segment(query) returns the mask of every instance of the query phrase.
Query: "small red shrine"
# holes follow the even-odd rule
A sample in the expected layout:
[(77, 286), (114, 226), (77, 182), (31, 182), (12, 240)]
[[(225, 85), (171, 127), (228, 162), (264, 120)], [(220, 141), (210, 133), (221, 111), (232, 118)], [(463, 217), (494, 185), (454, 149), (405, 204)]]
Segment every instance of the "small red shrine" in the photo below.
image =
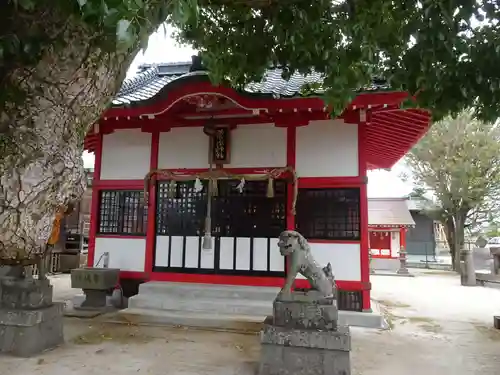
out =
[(399, 268), (399, 256), (401, 248), (406, 248), (406, 234), (409, 228), (414, 227), (415, 223), (408, 208), (406, 196), (399, 198), (368, 198), (369, 245), (372, 261), (372, 268), (379, 269), (393, 269), (395, 270)]
[(90, 266), (102, 266), (103, 253), (109, 253), (109, 266), (120, 268), (122, 282), (169, 281), (259, 286), (283, 286), (286, 264), (277, 249), (278, 234), (285, 229), (296, 229), (308, 239), (315, 259), (321, 263), (331, 263), (340, 291), (352, 302), (341, 309), (370, 310), (369, 243), (367, 185), (367, 169), (391, 168), (426, 132), (430, 123), (430, 114), (427, 110), (399, 108), (409, 93), (393, 91), (382, 81), (360, 90), (341, 116), (332, 120), (319, 92), (309, 96), (301, 96), (301, 88), (306, 83), (321, 82), (321, 75), (315, 74), (305, 77), (297, 73), (288, 81), (283, 80), (279, 69), (268, 70), (264, 80), (239, 90), (226, 86), (213, 86), (197, 60), (192, 63), (144, 66), (138, 75), (124, 83), (111, 108), (104, 113), (84, 140), (86, 149), (95, 154), (95, 164), (88, 262)]

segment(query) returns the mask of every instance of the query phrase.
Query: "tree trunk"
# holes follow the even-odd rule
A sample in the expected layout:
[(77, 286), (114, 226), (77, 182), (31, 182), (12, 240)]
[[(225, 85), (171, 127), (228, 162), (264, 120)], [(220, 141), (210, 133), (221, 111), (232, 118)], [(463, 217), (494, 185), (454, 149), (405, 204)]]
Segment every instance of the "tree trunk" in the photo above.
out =
[(454, 243), (454, 251), (453, 266), (456, 271), (460, 271), (460, 253), (464, 246), (464, 238), (465, 226), (466, 212), (464, 215), (460, 210), (458, 213), (454, 214), (453, 219), (455, 224)]
[(458, 272), (459, 268), (455, 268), (456, 251), (455, 240), (455, 227), (454, 222), (452, 217), (448, 217), (444, 220), (446, 237), (450, 251), (450, 255), (452, 260), (452, 264), (453, 270), (454, 270)]
[(13, 61), (2, 78), (2, 89), (21, 90), (23, 100), (4, 102), (0, 118), (0, 264), (32, 263), (45, 248), (57, 208), (81, 197), (85, 188), (82, 154), (84, 137), (91, 125), (96, 122), (111, 98), (116, 92), (134, 55), (106, 52), (96, 44), (103, 37), (77, 19), (49, 7), (38, 14), (16, 18), (14, 34), (19, 35), (33, 27), (33, 22), (44, 31), (47, 42), (42, 48), (44, 52), (39, 60), (30, 66), (24, 66), (22, 61)]

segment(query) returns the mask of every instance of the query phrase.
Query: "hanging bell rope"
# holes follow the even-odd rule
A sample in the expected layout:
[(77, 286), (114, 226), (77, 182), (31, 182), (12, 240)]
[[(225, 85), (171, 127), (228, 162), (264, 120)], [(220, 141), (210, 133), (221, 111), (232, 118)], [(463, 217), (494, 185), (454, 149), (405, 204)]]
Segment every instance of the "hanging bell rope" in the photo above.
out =
[[(212, 230), (211, 223), (211, 210), (213, 195), (213, 184), (209, 178), (208, 190), (207, 195), (207, 204), (205, 222), (204, 235), (202, 243), (202, 250), (212, 250), (212, 238), (211, 234)], [(209, 174), (213, 173), (213, 157), (212, 152), (210, 152), (209, 167)], [(210, 147), (211, 149), (213, 144), (214, 138), (213, 134), (209, 136), (210, 140)], [(197, 175), (196, 179), (200, 184), (202, 183)]]
[(217, 197), (219, 195), (218, 188), (218, 181), (219, 180), (212, 178), (209, 180), (212, 185), (212, 195), (213, 197)]
[(172, 179), (169, 183), (168, 186), (167, 194), (168, 198), (173, 199), (175, 199), (177, 194), (177, 185), (176, 181)]
[(274, 180), (273, 178), (269, 178), (268, 181), (267, 189), (267, 193), (266, 194), (267, 198), (272, 198), (275, 196), (274, 185)]

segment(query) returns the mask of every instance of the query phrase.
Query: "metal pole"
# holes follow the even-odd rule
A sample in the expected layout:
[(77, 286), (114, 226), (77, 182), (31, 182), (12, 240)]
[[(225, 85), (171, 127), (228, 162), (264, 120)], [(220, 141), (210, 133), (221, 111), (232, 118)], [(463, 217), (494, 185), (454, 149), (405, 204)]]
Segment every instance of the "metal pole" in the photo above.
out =
[(103, 255), (103, 268), (109, 268), (109, 262), (110, 256), (109, 252), (104, 252)]

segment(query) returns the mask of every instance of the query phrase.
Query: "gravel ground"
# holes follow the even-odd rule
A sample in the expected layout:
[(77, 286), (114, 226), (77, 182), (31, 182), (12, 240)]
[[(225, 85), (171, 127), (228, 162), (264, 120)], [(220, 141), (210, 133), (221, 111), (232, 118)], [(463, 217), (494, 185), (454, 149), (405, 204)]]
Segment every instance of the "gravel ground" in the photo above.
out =
[[(352, 329), (352, 366), (354, 375), (447, 375), (500, 375), (500, 332), (492, 328), (492, 315), (500, 313), (500, 290), (481, 287), (461, 287), (457, 276), (450, 273), (425, 271), (412, 278), (381, 276), (373, 276), (373, 298), (379, 302), (387, 317), (392, 329), (387, 331)], [(67, 342), (64, 346), (27, 360), (0, 356), (0, 374), (17, 375), (71, 374), (78, 375), (104, 374), (109, 375), (127, 374), (198, 375), (254, 375), (259, 356), (259, 344), (256, 334), (241, 334), (174, 328), (142, 327), (107, 323), (102, 317), (91, 321), (66, 317), (65, 328)], [(74, 294), (66, 276), (53, 278), (57, 300), (66, 300)]]

